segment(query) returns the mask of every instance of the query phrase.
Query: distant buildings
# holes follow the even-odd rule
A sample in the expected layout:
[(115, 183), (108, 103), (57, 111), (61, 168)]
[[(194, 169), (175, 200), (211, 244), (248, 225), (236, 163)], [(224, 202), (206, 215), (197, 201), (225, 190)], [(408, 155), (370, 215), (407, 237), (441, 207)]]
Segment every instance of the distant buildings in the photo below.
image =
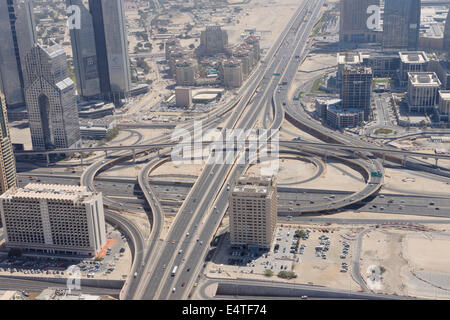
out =
[(340, 99), (342, 99), (342, 108), (347, 111), (351, 109), (361, 109), (364, 113), (364, 120), (367, 121), (371, 113), (371, 99), (373, 75), (371, 68), (362, 66), (350, 65), (344, 68), (340, 90)]
[(450, 10), (449, 13), (447, 15), (445, 22), (444, 30), (443, 45), (443, 50), (450, 54)]
[(385, 49), (417, 50), (419, 42), (420, 21), (421, 11), (421, 0), (385, 0), (382, 44)]
[(9, 131), (6, 104), (4, 97), (0, 92), (0, 194), (2, 194), (11, 188), (17, 186), (16, 171), (15, 159), (14, 155)]
[(220, 53), (226, 53), (228, 46), (228, 36), (226, 31), (222, 30), (220, 26), (207, 26), (205, 30), (201, 32), (200, 41), (200, 45), (199, 52), (203, 55), (214, 55)]
[(235, 245), (262, 248), (270, 248), (276, 227), (277, 219), (277, 189), (275, 177), (241, 176), (237, 181), (230, 194), (229, 203), (230, 229), (231, 245)]
[(59, 185), (29, 184), (24, 188), (13, 188), (0, 196), (0, 210), (2, 222), (4, 227), (6, 244), (7, 248), (16, 248), (28, 253), (57, 254), (94, 257), (106, 243), (106, 233), (102, 197), (101, 193), (88, 192), (86, 187)]
[(59, 45), (45, 46), (37, 44), (32, 49), (27, 55), (25, 59), (25, 81), (26, 85), (25, 92), (33, 149), (40, 150), (59, 148), (69, 148), (79, 146), (81, 142), (78, 113), (75, 94), (74, 84), (70, 78), (67, 63), (67, 58), (65, 52)]
[(126, 98), (131, 90), (131, 78), (126, 25), (123, 0), (89, 0), (89, 13), (80, 0), (66, 0), (68, 4), (78, 4), (81, 9), (81, 30), (71, 30), (71, 38), (74, 58), (74, 62), (80, 94), (84, 100), (97, 99), (99, 94), (104, 98), (117, 102), (121, 99)]
[(339, 40), (343, 42), (361, 43), (370, 42), (376, 42), (377, 38), (377, 29), (368, 29), (367, 22), (371, 14), (367, 12), (369, 6), (374, 5), (380, 6), (380, 0), (340, 0), (340, 25)]
[(242, 68), (242, 64), (241, 60), (235, 59), (229, 59), (224, 61), (222, 66), (223, 70), (223, 82), (225, 87), (228, 88), (238, 88), (242, 85), (244, 77)]
[(72, 28), (70, 32), (73, 56), (73, 61), (76, 77), (78, 94), (82, 100), (89, 100), (102, 98), (102, 94), (100, 86), (100, 79), (98, 67), (98, 61), (92, 16), (88, 8), (85, 7), (82, 0), (66, 0), (67, 6), (75, 5), (79, 7), (81, 16), (80, 23), (80, 29)]
[(24, 65), (24, 57), (36, 42), (35, 26), (33, 16), (32, 0), (0, 0), (0, 91), (5, 95), (6, 103), (9, 107), (24, 105), (25, 103), (24, 89), (25, 87), (23, 71)]
[(433, 113), (437, 102), (438, 93), (441, 83), (440, 81), (434, 72), (409, 72), (408, 75), (408, 106), (409, 112)]

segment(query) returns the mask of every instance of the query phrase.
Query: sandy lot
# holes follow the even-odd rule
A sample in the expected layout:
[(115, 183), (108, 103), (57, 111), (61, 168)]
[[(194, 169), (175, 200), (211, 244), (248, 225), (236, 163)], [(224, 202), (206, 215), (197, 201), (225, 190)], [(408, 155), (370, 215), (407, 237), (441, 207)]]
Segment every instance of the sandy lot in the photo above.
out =
[(361, 256), (362, 260), (361, 267), (361, 275), (368, 277), (373, 269), (379, 269), (381, 276), (381, 282), (371, 282), (379, 284), (372, 289), (376, 292), (431, 298), (448, 298), (450, 291), (450, 255), (447, 249), (450, 243), (450, 234), (437, 232), (419, 232), (387, 229), (385, 230), (373, 231), (363, 237)]
[(444, 196), (449, 197), (450, 186), (445, 182), (439, 181), (427, 176), (405, 169), (397, 169), (386, 168), (385, 173), (383, 191), (396, 194), (415, 194), (439, 196)]

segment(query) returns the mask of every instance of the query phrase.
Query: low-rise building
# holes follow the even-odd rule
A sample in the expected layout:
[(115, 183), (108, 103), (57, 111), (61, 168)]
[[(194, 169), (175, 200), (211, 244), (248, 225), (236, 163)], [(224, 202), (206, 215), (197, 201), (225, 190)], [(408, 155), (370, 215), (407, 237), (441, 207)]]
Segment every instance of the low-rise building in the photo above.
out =
[(337, 129), (348, 128), (352, 128), (357, 126), (361, 124), (364, 119), (364, 110), (357, 108), (352, 108), (346, 109), (342, 108), (338, 105), (331, 105), (327, 107), (327, 113), (326, 120), (329, 125)]

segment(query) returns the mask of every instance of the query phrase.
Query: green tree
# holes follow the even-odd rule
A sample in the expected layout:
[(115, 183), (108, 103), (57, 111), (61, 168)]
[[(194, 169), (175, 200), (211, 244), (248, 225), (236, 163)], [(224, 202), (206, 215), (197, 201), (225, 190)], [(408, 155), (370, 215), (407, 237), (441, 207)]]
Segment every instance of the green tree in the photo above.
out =
[(274, 274), (272, 270), (266, 269), (264, 273), (264, 275), (268, 277), (272, 277)]

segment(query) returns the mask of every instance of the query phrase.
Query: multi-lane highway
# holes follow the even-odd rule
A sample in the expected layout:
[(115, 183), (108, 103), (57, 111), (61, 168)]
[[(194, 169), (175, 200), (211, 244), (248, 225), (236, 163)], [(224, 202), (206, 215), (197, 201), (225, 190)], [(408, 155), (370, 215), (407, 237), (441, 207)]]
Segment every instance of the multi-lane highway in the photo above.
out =
[[(204, 167), (202, 174), (193, 187), (177, 216), (155, 262), (144, 271), (150, 272), (146, 284), (144, 279), (143, 287), (136, 294), (135, 298), (154, 299), (165, 299), (169, 298), (180, 299), (187, 297), (194, 280), (199, 272), (210, 241), (227, 207), (226, 184), (231, 182), (237, 169), (242, 172), (246, 166), (233, 164), (237, 158), (244, 155), (226, 154), (234, 158), (227, 164), (209, 164)], [(234, 110), (225, 128), (237, 128), (252, 129), (260, 112), (258, 106), (271, 98), (279, 82), (279, 78), (273, 78), (272, 73), (284, 72), (292, 53), (292, 47), (296, 47), (300, 39), (308, 35), (314, 24), (314, 19), (302, 20), (307, 14), (307, 8), (313, 7), (316, 17), (323, 2), (304, 1), (273, 49), (265, 58), (265, 69), (263, 75), (258, 77), (254, 83)], [(281, 117), (275, 116), (275, 128), (278, 128), (282, 121), (282, 113), (278, 112)], [(171, 272), (176, 265), (178, 270), (172, 277)], [(302, 23), (306, 24), (306, 28), (299, 28)], [(259, 91), (254, 94), (258, 86)]]

